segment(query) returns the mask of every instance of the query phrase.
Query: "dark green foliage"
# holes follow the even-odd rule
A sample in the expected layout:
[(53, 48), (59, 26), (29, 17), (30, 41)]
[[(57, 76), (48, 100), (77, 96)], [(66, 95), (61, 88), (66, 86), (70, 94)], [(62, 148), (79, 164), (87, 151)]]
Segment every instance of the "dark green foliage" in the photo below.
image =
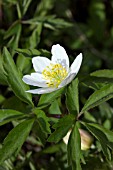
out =
[(73, 165), (72, 166), (72, 169), (75, 170), (81, 170), (80, 160), (81, 154), (81, 141), (79, 131), (77, 126), (77, 122), (74, 126), (74, 128), (73, 128), (69, 138), (68, 147), (68, 160), (69, 164)]
[[(0, 3), (0, 143), (0, 170), (57, 170), (59, 169), (64, 170), (109, 170), (113, 169), (113, 86), (113, 11), (113, 0), (86, 0), (82, 1), (76, 0), (63, 0), (59, 1), (55, 0), (42, 0), (38, 1), (28, 0), (1, 0)], [(30, 74), (34, 71), (32, 65), (32, 57), (41, 56), (51, 59), (51, 47), (56, 44), (60, 44), (65, 48), (71, 64), (79, 53), (83, 53), (83, 60), (82, 65), (78, 74), (72, 82), (66, 86), (58, 90), (51, 93), (39, 95), (32, 95), (26, 91), (35, 87), (24, 84), (22, 80), (23, 75)], [(84, 129), (93, 136), (94, 140), (89, 150), (81, 151), (82, 145), (88, 144), (86, 135), (83, 143), (82, 138), (86, 133), (81, 134), (79, 129)], [(71, 132), (67, 146), (62, 140), (69, 130)]]

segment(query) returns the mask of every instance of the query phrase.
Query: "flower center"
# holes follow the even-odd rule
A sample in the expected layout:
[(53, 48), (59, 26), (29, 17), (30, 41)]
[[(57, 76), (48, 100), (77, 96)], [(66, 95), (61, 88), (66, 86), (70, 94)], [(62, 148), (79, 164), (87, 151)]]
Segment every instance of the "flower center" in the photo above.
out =
[(43, 70), (42, 74), (44, 79), (48, 81), (47, 82), (46, 84), (49, 86), (47, 87), (58, 87), (61, 82), (66, 78), (67, 74), (68, 74), (66, 68), (65, 70), (65, 66), (64, 68), (61, 64), (50, 64), (49, 66), (45, 66), (47, 67)]

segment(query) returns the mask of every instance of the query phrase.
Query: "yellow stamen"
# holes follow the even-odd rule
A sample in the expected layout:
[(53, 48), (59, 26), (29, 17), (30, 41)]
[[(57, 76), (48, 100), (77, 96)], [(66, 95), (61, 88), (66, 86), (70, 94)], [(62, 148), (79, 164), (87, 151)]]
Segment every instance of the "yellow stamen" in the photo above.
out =
[(47, 83), (45, 83), (49, 86), (47, 87), (58, 87), (61, 82), (65, 79), (68, 73), (67, 72), (66, 68), (64, 67), (60, 64), (51, 64), (45, 68), (42, 73), (44, 79), (47, 80)]

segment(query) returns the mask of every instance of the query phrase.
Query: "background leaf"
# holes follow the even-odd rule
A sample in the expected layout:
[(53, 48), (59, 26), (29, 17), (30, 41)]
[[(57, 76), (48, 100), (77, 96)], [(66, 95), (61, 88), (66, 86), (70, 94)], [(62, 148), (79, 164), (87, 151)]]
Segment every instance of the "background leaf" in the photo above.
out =
[(113, 70), (105, 69), (103, 70), (98, 70), (90, 74), (91, 76), (100, 77), (109, 78), (113, 78)]
[(57, 114), (55, 115), (59, 114), (57, 115), (62, 114), (60, 108), (59, 103), (57, 98), (56, 100), (55, 100), (51, 103), (51, 107), (50, 105), (48, 112), (49, 111), (50, 114)]
[(3, 59), (1, 55), (0, 56), (0, 84), (7, 85), (7, 77), (5, 76), (5, 72), (3, 66)]
[[(6, 39), (8, 40), (7, 47), (9, 47), (13, 55), (15, 52), (14, 50), (19, 47), (18, 46), (18, 45), (21, 33), (22, 27), (20, 21), (17, 21), (13, 23), (9, 28), (5, 34), (4, 39)], [(10, 39), (9, 41), (8, 39), (9, 37)]]
[(72, 115), (68, 115), (59, 120), (59, 122), (52, 127), (56, 130), (49, 136), (48, 141), (49, 142), (55, 142), (56, 143), (60, 141), (67, 133), (71, 128), (75, 119), (74, 115), (70, 114)]
[(105, 128), (101, 125), (94, 123), (86, 123), (89, 125), (97, 129), (98, 129), (104, 133), (107, 137), (110, 142), (113, 142), (113, 131), (111, 131)]
[(5, 138), (3, 146), (1, 150), (0, 151), (0, 164), (5, 160), (9, 158), (13, 153), (17, 154), (21, 148), (22, 144), (23, 144), (27, 137), (28, 136), (33, 124), (34, 120), (35, 119), (30, 119), (32, 120), (26, 120), (19, 124), (13, 129), (9, 132), (8, 136)]
[(23, 117), (26, 115), (24, 113), (14, 110), (7, 109), (4, 109), (0, 110), (0, 125), (2, 125), (11, 121), (15, 119), (18, 119)]
[(36, 115), (37, 116), (37, 120), (35, 120), (39, 122), (38, 123), (41, 129), (44, 133), (49, 134), (51, 133), (49, 121), (49, 118), (45, 115), (44, 111), (36, 109), (33, 110), (33, 111)]
[(104, 102), (110, 99), (111, 98), (113, 98), (113, 85), (108, 85), (110, 84), (107, 85), (103, 87), (99, 90), (97, 90), (90, 96), (82, 109), (81, 113), (82, 112), (86, 111), (94, 107), (99, 105)]
[(42, 24), (41, 23), (37, 26), (36, 27), (33, 31), (32, 34), (29, 39), (29, 45), (30, 43), (29, 47), (32, 48), (36, 48), (40, 42), (40, 38), (42, 30)]
[(70, 164), (72, 165), (72, 169), (75, 170), (81, 170), (80, 160), (81, 154), (81, 140), (79, 132), (77, 125), (77, 123), (76, 123), (73, 128), (69, 138), (68, 145), (67, 150), (68, 148), (68, 162), (70, 166)]
[(73, 80), (71, 84), (67, 87), (66, 96), (66, 104), (68, 109), (70, 113), (72, 113), (76, 115), (79, 113), (79, 96), (78, 87), (79, 81), (77, 77), (75, 80)]
[(111, 160), (111, 154), (108, 147), (109, 146), (109, 142), (106, 136), (103, 132), (98, 129), (91, 126), (89, 126), (91, 125), (86, 123), (84, 124), (88, 129), (99, 141), (101, 145), (102, 149), (102, 150), (104, 154), (108, 160)]
[(43, 108), (47, 106), (57, 98), (64, 92), (64, 88), (62, 88), (58, 90), (50, 93), (49, 94), (45, 94), (41, 95), (40, 99), (38, 103), (38, 108)]
[(27, 85), (22, 81), (22, 78), (19, 73), (10, 54), (6, 48), (4, 48), (4, 55), (3, 53), (4, 61), (4, 68), (7, 74), (6, 77), (7, 75), (7, 80), (13, 91), (17, 97), (18, 97), (23, 101), (32, 105), (33, 105), (32, 102), (31, 94), (26, 93), (25, 91), (29, 89)]

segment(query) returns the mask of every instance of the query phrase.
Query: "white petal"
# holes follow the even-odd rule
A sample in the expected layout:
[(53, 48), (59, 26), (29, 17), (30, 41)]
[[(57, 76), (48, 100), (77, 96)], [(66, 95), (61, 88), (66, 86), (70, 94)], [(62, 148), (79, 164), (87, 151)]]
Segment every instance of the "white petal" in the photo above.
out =
[(51, 62), (52, 61), (45, 57), (41, 57), (39, 56), (37, 57), (32, 58), (33, 67), (36, 72), (41, 73), (42, 73), (42, 72), (45, 68), (45, 67), (50, 65)]
[(52, 48), (51, 52), (52, 54), (52, 62), (56, 63), (60, 63), (62, 66), (66, 67), (66, 68), (68, 72), (69, 66), (69, 59), (67, 54), (64, 48), (58, 44), (57, 45), (53, 45)]
[(41, 74), (37, 73), (32, 73), (31, 75), (27, 75), (23, 76), (23, 79), (22, 80), (27, 84), (35, 86), (43, 87), (47, 87), (46, 81), (43, 79)]
[(82, 54), (81, 52), (76, 58), (72, 64), (70, 68), (69, 74), (68, 75), (62, 82), (59, 86), (60, 87), (66, 86), (68, 84), (74, 79), (78, 72), (80, 68), (82, 61), (82, 57), (83, 59)]
[(59, 88), (66, 86), (68, 84), (75, 78), (76, 74), (75, 73), (71, 73), (73, 74), (68, 75), (68, 77), (62, 81), (62, 82), (59, 86)]
[(25, 91), (33, 94), (43, 94), (52, 92), (58, 90), (60, 88), (54, 88), (49, 87), (45, 88), (41, 88)]
[(82, 61), (82, 57), (83, 59), (82, 54), (81, 52), (76, 58), (72, 64), (70, 68), (70, 72), (72, 73), (76, 73), (77, 74), (80, 68)]

